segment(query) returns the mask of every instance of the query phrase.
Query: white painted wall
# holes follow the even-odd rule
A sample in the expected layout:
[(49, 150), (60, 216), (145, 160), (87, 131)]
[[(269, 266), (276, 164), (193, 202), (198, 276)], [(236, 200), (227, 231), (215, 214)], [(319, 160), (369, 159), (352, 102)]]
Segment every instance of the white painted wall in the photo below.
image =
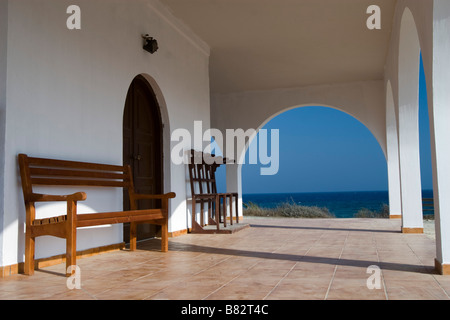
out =
[(434, 165), (433, 172), (436, 226), (437, 262), (448, 267), (450, 264), (450, 136), (449, 132), (450, 112), (450, 92), (449, 88), (450, 78), (450, 6), (450, 1), (434, 0), (433, 45), (433, 69), (432, 73), (433, 95), (433, 109), (431, 113), (432, 133), (433, 142), (432, 149)]
[[(81, 30), (67, 30), (66, 25), (66, 9), (72, 1), (26, 0), (22, 1), (9, 1), (8, 21), (7, 100), (6, 110), (7, 114), (5, 152), (3, 231), (2, 259), (0, 265), (10, 265), (23, 261), (25, 212), (16, 156), (21, 153), (37, 156), (116, 164), (122, 163), (122, 123), (124, 104), (128, 88), (134, 76), (144, 73), (154, 86), (159, 101), (164, 101), (166, 110), (162, 110), (165, 125), (164, 144), (166, 170), (165, 179), (165, 190), (176, 192), (177, 196), (171, 203), (169, 231), (186, 230), (186, 194), (184, 166), (175, 166), (170, 163), (170, 145), (168, 139), (171, 130), (180, 127), (192, 129), (194, 120), (203, 120), (205, 127), (209, 126), (209, 76), (208, 71), (209, 47), (173, 16), (156, 0), (144, 0), (124, 1), (118, 0), (98, 1), (80, 0), (76, 2), (81, 8)], [(115, 225), (79, 231), (78, 250), (122, 242), (122, 225)], [(88, 190), (88, 200), (81, 206), (80, 211), (122, 210), (122, 190)], [(36, 258), (65, 253), (65, 241), (51, 237), (37, 238)], [(158, 39), (159, 51), (152, 55), (142, 50), (142, 36), (145, 32)], [(47, 206), (37, 211), (40, 217), (49, 215), (59, 209)]]
[[(4, 169), (5, 159), (4, 155), (5, 151), (5, 135), (6, 113), (6, 85), (7, 53), (8, 19), (8, 1), (4, 0), (0, 0), (0, 229), (1, 231), (3, 225), (4, 199)], [(3, 253), (3, 238), (0, 231), (0, 263), (2, 261)]]

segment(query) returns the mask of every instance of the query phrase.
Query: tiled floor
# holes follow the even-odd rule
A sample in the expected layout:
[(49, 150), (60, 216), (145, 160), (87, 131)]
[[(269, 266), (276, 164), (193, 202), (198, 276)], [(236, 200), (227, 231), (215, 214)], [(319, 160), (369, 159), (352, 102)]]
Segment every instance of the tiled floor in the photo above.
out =
[[(438, 276), (434, 271), (435, 243), (428, 235), (400, 234), (400, 221), (380, 219), (288, 219), (246, 218), (251, 227), (231, 235), (198, 235), (190, 234), (170, 239), (170, 253), (159, 253), (159, 239), (139, 243), (137, 252), (120, 251), (77, 260), (81, 273), (81, 289), (68, 290), (64, 273), (65, 264), (37, 270), (34, 276), (15, 275), (0, 280), (0, 299), (162, 299), (179, 300), (221, 299), (240, 300), (281, 299), (285, 300), (306, 299), (450, 299), (450, 276)], [(372, 276), (370, 284), (375, 284), (378, 275), (380, 288), (369, 289), (366, 282)], [(374, 273), (367, 273), (369, 266), (380, 267), (379, 272), (373, 267)]]

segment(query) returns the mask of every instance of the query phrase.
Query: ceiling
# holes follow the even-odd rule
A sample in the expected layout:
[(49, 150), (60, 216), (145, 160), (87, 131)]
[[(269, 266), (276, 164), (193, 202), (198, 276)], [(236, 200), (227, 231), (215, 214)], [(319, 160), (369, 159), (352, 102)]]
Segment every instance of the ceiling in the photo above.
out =
[[(211, 89), (212, 93), (223, 93), (280, 88), (289, 88), (310, 85), (383, 79), (384, 66), (387, 52), (396, 0), (161, 0), (171, 11), (211, 47), (210, 69)], [(370, 15), (365, 12), (372, 3), (381, 7), (381, 30), (369, 30), (366, 26), (366, 22)]]

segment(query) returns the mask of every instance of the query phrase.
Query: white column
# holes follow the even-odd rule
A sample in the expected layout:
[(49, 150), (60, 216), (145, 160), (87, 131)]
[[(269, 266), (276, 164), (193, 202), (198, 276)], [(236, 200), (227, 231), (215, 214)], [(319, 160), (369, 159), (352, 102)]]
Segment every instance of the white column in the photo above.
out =
[(241, 170), (242, 166), (238, 164), (227, 164), (226, 167), (226, 182), (227, 192), (237, 192), (238, 194), (238, 211), (239, 217), (243, 217), (242, 200), (242, 187)]
[(419, 95), (420, 46), (414, 19), (410, 11), (406, 9), (402, 21), (400, 36), (399, 68), (398, 91), (398, 112), (397, 123), (398, 133), (401, 192), (402, 216), (402, 231), (406, 233), (423, 233), (422, 191), (421, 187), (420, 164), (418, 99)]
[(450, 1), (446, 0), (435, 0), (434, 5), (434, 13), (433, 58), (432, 85), (433, 89), (432, 110), (430, 113), (430, 123), (432, 142), (433, 176), (434, 188), (435, 221), (436, 225), (436, 244), (437, 248), (436, 261), (437, 270), (442, 274), (450, 275), (450, 91), (449, 87), (450, 81)]
[(389, 191), (389, 203), (390, 219), (397, 219), (401, 218), (402, 207), (401, 206), (401, 190), (399, 166), (398, 143), (397, 123), (395, 113), (395, 108), (391, 85), (389, 81), (386, 94), (387, 99), (386, 104), (387, 150), (388, 185)]
[(405, 233), (423, 233), (423, 222), (422, 199), (420, 167), (420, 162), (418, 118), (418, 113), (413, 101), (408, 102), (404, 101), (400, 103), (399, 112), (399, 144), (400, 182), (402, 213), (402, 231)]
[(406, 116), (402, 117), (401, 113), (406, 111), (407, 106), (400, 106), (399, 133), (399, 154), (401, 185), (400, 184), (402, 211), (402, 232), (407, 233), (423, 233), (423, 222), (422, 199), (420, 168), (420, 158), (419, 147), (418, 126), (413, 115)]

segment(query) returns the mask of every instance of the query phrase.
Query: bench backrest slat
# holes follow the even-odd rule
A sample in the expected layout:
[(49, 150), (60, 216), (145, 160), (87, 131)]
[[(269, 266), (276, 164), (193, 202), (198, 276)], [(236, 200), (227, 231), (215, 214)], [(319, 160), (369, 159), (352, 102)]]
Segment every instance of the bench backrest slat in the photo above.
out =
[(125, 185), (123, 181), (98, 180), (82, 179), (61, 179), (39, 178), (31, 178), (31, 184), (34, 185), (57, 186), (88, 186), (111, 187), (124, 187)]
[(122, 173), (108, 172), (96, 171), (74, 170), (70, 170), (47, 168), (35, 168), (31, 167), (30, 172), (31, 176), (35, 177), (40, 176), (72, 177), (88, 178), (111, 179), (125, 180), (128, 177)]
[(34, 166), (39, 167), (57, 167), (61, 168), (84, 169), (98, 170), (109, 171), (120, 171), (125, 172), (125, 166), (110, 165), (106, 164), (102, 164), (83, 162), (72, 161), (51, 159), (27, 157), (28, 163), (30, 167)]
[(50, 159), (30, 157), (20, 153), (19, 160), (21, 175), (24, 185), (24, 193), (32, 193), (32, 185), (59, 186), (87, 186), (110, 187), (118, 187), (133, 188), (132, 183), (131, 171), (129, 166), (122, 166), (73, 161)]

